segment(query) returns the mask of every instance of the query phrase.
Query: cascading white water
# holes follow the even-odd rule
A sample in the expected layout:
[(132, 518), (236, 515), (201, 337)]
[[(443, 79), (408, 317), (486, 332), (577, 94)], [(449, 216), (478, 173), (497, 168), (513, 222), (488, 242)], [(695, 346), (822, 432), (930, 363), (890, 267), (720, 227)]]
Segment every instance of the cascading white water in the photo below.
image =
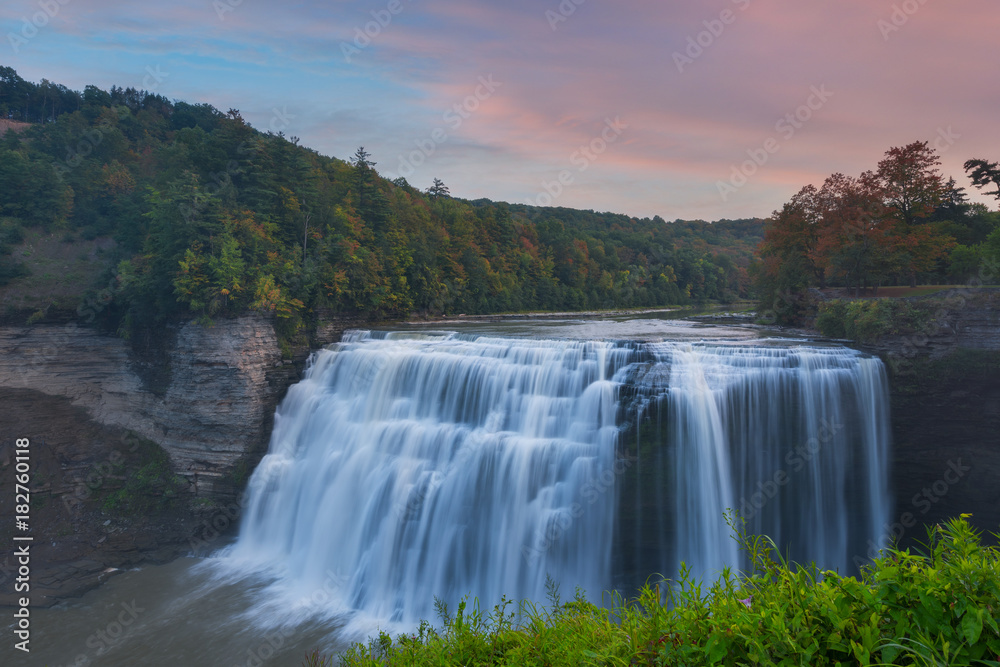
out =
[[(671, 576), (682, 559), (705, 577), (741, 560), (722, 514), (729, 508), (740, 510), (753, 532), (769, 534), (798, 560), (815, 560), (821, 567), (851, 570), (853, 554), (865, 554), (889, 513), (887, 482), (888, 422), (884, 373), (880, 361), (845, 348), (667, 343), (630, 345), (612, 343), (354, 332), (336, 346), (316, 353), (303, 381), (292, 388), (276, 414), (270, 449), (252, 477), (239, 540), (223, 559), (232, 569), (271, 572), (284, 595), (297, 600), (318, 589), (333, 590), (325, 612), (354, 612), (367, 618), (406, 625), (433, 618), (435, 597), (453, 604), (470, 594), (487, 607), (506, 597), (543, 600), (549, 575), (566, 591), (581, 587), (594, 598), (617, 583), (636, 584), (655, 572)], [(622, 414), (645, 435), (638, 443), (619, 437)], [(633, 397), (626, 407), (618, 405), (622, 392)]]
[[(650, 347), (658, 362), (648, 371), (649, 381), (639, 377), (634, 382), (651, 387), (658, 409), (662, 442), (649, 465), (655, 470), (654, 502), (645, 502), (657, 519), (645, 524), (660, 534), (659, 554), (644, 566), (652, 571), (675, 571), (681, 561), (702, 577), (714, 577), (725, 565), (740, 565), (741, 557), (723, 513), (730, 508), (740, 511), (751, 534), (767, 534), (797, 562), (811, 562), (849, 574), (869, 551), (869, 540), (881, 547), (880, 531), (890, 513), (887, 458), (890, 440), (886, 380), (881, 361), (846, 348), (743, 346), (664, 343)], [(670, 366), (667, 387), (662, 387), (663, 365)]]
[(609, 579), (615, 500), (613, 483), (600, 483), (614, 467), (617, 409), (615, 374), (632, 355), (630, 348), (603, 342), (538, 341), (444, 336), (375, 335), (355, 332), (333, 349), (318, 351), (303, 381), (292, 388), (277, 414), (269, 452), (254, 473), (240, 537), (230, 555), (230, 562), (270, 567), (301, 594), (339, 578), (339, 605), (379, 619), (409, 623), (434, 617), (434, 597), (453, 603), (470, 594), (489, 605), (503, 596), (543, 600), (547, 575), (570, 591), (579, 586), (599, 595)]

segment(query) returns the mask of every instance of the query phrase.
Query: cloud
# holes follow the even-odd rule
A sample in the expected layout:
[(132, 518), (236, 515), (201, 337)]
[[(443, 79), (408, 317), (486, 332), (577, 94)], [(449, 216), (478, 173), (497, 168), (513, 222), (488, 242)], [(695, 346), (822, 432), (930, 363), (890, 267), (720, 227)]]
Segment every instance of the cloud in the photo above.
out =
[[(79, 88), (87, 83), (139, 85), (144, 66), (161, 64), (170, 74), (161, 91), (171, 97), (241, 108), (247, 118), (265, 130), (272, 108), (287, 106), (296, 117), (286, 133), (300, 136), (304, 144), (345, 159), (363, 143), (387, 171), (395, 170), (400, 156), (442, 124), (445, 112), (475, 92), (479, 77), (491, 75), (503, 85), (479, 105), (409, 179), (421, 188), (440, 176), (456, 195), (522, 201), (537, 194), (542, 182), (571, 167), (572, 154), (598, 136), (607, 118), (624, 118), (629, 128), (560, 194), (558, 204), (646, 215), (716, 219), (770, 214), (805, 183), (818, 182), (834, 170), (854, 174), (873, 168), (888, 147), (933, 138), (949, 127), (956, 138), (943, 155), (945, 173), (966, 184), (960, 163), (971, 157), (1000, 157), (1000, 136), (995, 126), (1000, 90), (994, 85), (1000, 18), (991, 0), (968, 0), (961, 8), (936, 0), (899, 2), (852, 0), (836, 3), (790, 3), (773, 0), (718, 0), (692, 3), (576, 1), (398, 0), (311, 2), (277, 5), (229, 0), (224, 12), (205, 0), (155, 4), (73, 0), (10, 64), (30, 79), (48, 78)], [(805, 103), (813, 86), (824, 86), (834, 93), (733, 196), (722, 202), (715, 185), (777, 130), (775, 124)], [(14, 1), (3, 34), (38, 9), (34, 2)], [(675, 54), (689, 58), (680, 72)], [(345, 44), (357, 51), (347, 62)]]

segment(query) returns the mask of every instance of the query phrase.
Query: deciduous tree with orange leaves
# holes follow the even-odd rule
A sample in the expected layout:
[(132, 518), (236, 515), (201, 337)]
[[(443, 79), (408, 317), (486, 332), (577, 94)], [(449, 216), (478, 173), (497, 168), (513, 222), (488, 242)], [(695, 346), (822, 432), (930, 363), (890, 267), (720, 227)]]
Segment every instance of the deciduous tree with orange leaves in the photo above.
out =
[(952, 237), (939, 231), (928, 219), (941, 205), (947, 188), (938, 170), (940, 159), (927, 142), (914, 142), (906, 146), (890, 148), (876, 170), (866, 172), (856, 178), (837, 173), (827, 178), (820, 189), (807, 185), (767, 221), (764, 238), (758, 250), (757, 284), (761, 295), (761, 308), (774, 314), (777, 321), (784, 323), (800, 320), (804, 301), (796, 296), (809, 287), (825, 287), (827, 283), (841, 284), (859, 296), (870, 286), (876, 289), (894, 277), (906, 276), (915, 285), (917, 273), (933, 270), (938, 259), (945, 257), (955, 243)]
[(955, 242), (953, 238), (937, 233), (933, 227), (927, 224), (927, 220), (941, 203), (946, 190), (944, 180), (937, 168), (941, 163), (940, 157), (926, 142), (914, 142), (902, 148), (891, 148), (879, 163), (876, 175), (888, 216), (895, 222), (894, 229), (897, 239), (897, 260), (900, 270), (909, 276), (910, 286), (915, 288), (917, 273), (933, 269), (936, 261), (946, 255)]

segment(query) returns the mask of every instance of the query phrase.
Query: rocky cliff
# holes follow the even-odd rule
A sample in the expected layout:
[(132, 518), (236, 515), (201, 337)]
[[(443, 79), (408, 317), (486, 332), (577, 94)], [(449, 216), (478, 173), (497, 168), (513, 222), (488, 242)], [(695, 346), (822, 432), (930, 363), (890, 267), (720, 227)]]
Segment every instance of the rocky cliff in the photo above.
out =
[(84, 410), (97, 425), (123, 428), (160, 445), (168, 454), (177, 473), (189, 479), (197, 495), (213, 495), (215, 481), (232, 471), (235, 465), (267, 437), (267, 427), (279, 396), (292, 378), (282, 360), (273, 326), (260, 316), (248, 316), (233, 320), (222, 320), (207, 328), (192, 322), (167, 331), (162, 356), (152, 362), (136, 355), (126, 341), (74, 325), (11, 327), (0, 329), (0, 386), (9, 389), (33, 390), (49, 396), (64, 397)]
[(912, 300), (932, 308), (933, 316), (915, 332), (888, 337), (860, 348), (880, 356), (885, 361), (890, 377), (894, 463), (893, 485), (896, 509), (893, 520), (885, 531), (910, 546), (917, 539), (926, 539), (923, 527), (963, 513), (972, 513), (971, 523), (983, 531), (1000, 531), (1000, 290), (994, 288), (958, 289)]
[(880, 355), (895, 372), (907, 374), (913, 361), (927, 358), (938, 359), (958, 349), (1000, 350), (1000, 288), (976, 288), (972, 289), (955, 289), (929, 296), (910, 299), (912, 303), (928, 310), (932, 314), (914, 331), (886, 337), (876, 343), (863, 345), (862, 349)]
[[(894, 442), (893, 479), (895, 506), (894, 520), (886, 529), (886, 533), (899, 538), (903, 544), (911, 545), (915, 539), (926, 539), (923, 527), (963, 513), (971, 513), (970, 522), (984, 532), (1000, 532), (1000, 348), (999, 344), (992, 350), (959, 348), (935, 358), (928, 355), (910, 357), (906, 366), (890, 375), (893, 438)], [(999, 329), (994, 331), (994, 340), (1000, 335)]]
[[(309, 349), (300, 349), (291, 360), (283, 360), (273, 325), (262, 317), (250, 315), (205, 327), (193, 322), (164, 329), (153, 347), (138, 354), (129, 342), (72, 324), (0, 327), (0, 472), (5, 490), (12, 488), (14, 440), (31, 439), (33, 560), (33, 605), (81, 593), (122, 569), (148, 562), (162, 562), (186, 553), (216, 549), (238, 523), (242, 485), (266, 448), (275, 409), (288, 386), (299, 378)], [(15, 496), (6, 492), (0, 498), (0, 537), (11, 537)], [(15, 571), (8, 559), (0, 564), (0, 603), (11, 603), (12, 588), (5, 585)], [(347, 323), (328, 321), (315, 345), (338, 339)]]

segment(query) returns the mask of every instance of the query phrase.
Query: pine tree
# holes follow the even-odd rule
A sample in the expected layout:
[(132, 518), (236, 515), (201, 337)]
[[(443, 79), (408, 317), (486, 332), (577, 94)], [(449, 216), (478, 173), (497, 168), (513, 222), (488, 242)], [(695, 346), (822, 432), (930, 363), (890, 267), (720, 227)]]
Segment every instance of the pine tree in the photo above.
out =
[(963, 167), (970, 177), (974, 186), (980, 189), (989, 186), (996, 187), (995, 191), (987, 191), (983, 194), (991, 195), (1000, 199), (1000, 167), (997, 162), (991, 162), (981, 159), (973, 159), (965, 162)]
[(450, 196), (450, 189), (438, 178), (434, 178), (432, 186), (426, 190), (427, 194), (433, 198), (448, 197)]

